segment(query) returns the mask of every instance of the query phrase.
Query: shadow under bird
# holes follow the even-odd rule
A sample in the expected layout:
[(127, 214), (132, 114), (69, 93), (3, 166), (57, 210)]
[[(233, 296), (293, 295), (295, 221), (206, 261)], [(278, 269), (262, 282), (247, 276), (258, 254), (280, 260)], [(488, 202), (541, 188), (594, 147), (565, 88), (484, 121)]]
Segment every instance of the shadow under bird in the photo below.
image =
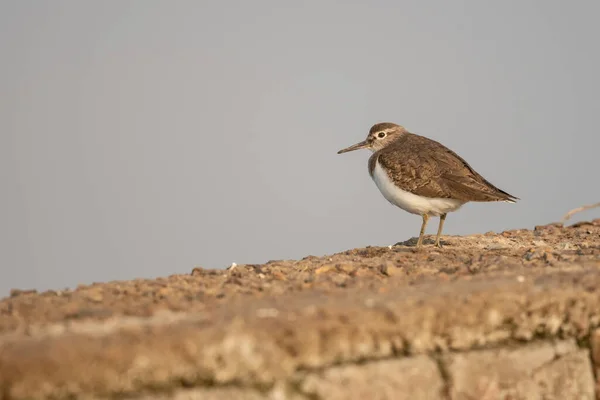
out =
[(373, 152), (368, 161), (369, 174), (384, 197), (391, 203), (410, 213), (422, 216), (422, 223), (417, 247), (421, 247), (428, 220), (432, 215), (441, 217), (434, 246), (441, 247), (440, 238), (447, 213), (457, 210), (468, 201), (481, 202), (502, 201), (512, 203), (520, 199), (496, 187), (480, 175), (460, 156), (437, 141), (409, 132), (403, 127), (393, 123), (385, 122), (372, 126), (365, 140), (337, 152), (339, 154), (366, 148)]

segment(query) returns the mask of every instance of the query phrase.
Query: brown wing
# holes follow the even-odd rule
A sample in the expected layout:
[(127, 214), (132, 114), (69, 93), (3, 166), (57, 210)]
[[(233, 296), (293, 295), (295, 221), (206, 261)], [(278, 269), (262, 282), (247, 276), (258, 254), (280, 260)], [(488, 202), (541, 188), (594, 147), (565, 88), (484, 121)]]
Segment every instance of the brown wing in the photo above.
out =
[(517, 198), (499, 189), (486, 180), (471, 167), (468, 163), (455, 153), (438, 142), (415, 134), (406, 133), (391, 145), (373, 154), (369, 164), (370, 172), (374, 168), (376, 160), (387, 170), (390, 177), (397, 186), (414, 194), (427, 197), (448, 198), (466, 201), (513, 201)]

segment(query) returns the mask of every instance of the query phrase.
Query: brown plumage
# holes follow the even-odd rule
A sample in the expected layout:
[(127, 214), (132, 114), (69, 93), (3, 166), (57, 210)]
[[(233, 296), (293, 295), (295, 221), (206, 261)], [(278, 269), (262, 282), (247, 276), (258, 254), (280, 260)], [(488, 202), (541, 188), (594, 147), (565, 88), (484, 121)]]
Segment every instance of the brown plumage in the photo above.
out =
[(498, 188), (485, 179), (457, 154), (440, 143), (422, 136), (406, 132), (387, 146), (375, 152), (369, 159), (369, 172), (371, 177), (377, 160), (385, 170), (395, 185), (404, 190), (420, 196), (435, 198), (448, 198), (466, 201), (504, 201), (513, 202), (517, 198)]
[(366, 140), (339, 151), (338, 154), (360, 149), (367, 148), (374, 152), (368, 162), (369, 173), (384, 197), (393, 204), (411, 213), (422, 215), (423, 221), (417, 246), (421, 246), (426, 225), (430, 216), (441, 216), (435, 244), (441, 247), (440, 237), (447, 212), (455, 211), (469, 201), (485, 202), (496, 201), (514, 202), (519, 199), (496, 187), (480, 175), (463, 159), (454, 152), (436, 141), (409, 132), (403, 127), (393, 123), (386, 122), (374, 125), (370, 130)]

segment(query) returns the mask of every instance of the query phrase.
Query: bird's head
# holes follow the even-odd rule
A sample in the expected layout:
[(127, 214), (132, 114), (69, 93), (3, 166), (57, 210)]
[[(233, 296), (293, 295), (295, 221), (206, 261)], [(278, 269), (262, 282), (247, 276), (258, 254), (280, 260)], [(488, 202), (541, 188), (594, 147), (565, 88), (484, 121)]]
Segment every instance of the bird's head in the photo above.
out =
[(338, 151), (338, 154), (340, 154), (351, 151), (367, 148), (373, 152), (380, 150), (396, 140), (402, 135), (408, 131), (403, 127), (393, 123), (385, 122), (383, 123), (378, 123), (372, 126), (365, 140)]

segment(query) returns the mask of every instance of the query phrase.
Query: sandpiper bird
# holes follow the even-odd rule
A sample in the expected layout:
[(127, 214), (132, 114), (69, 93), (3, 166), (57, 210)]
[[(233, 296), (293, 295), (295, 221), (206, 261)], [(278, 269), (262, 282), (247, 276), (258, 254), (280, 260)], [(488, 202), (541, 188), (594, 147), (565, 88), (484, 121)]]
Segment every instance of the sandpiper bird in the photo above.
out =
[(485, 202), (494, 201), (514, 202), (519, 199), (494, 186), (473, 169), (469, 164), (458, 155), (438, 142), (409, 132), (403, 127), (393, 123), (385, 122), (372, 125), (366, 140), (339, 151), (338, 154), (365, 148), (370, 149), (373, 153), (368, 162), (368, 168), (370, 175), (385, 198), (391, 203), (410, 213), (423, 216), (417, 247), (421, 247), (428, 220), (432, 216), (440, 216), (435, 245), (441, 247), (440, 238), (447, 213), (455, 211), (469, 201)]

